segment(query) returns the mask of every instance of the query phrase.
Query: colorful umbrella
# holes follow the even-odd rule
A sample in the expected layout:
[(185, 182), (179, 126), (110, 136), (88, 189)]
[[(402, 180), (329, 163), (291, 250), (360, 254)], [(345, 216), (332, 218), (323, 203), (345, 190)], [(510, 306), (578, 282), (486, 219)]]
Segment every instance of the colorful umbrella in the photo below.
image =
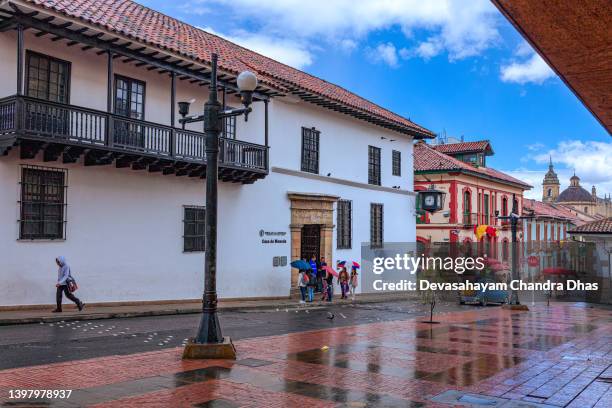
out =
[(336, 272), (333, 268), (328, 265), (326, 265), (322, 267), (322, 269), (334, 276), (337, 277), (339, 276), (338, 272)]
[(360, 268), (360, 264), (354, 261), (352, 263), (352, 267), (355, 268)]
[(309, 263), (303, 260), (294, 260), (296, 261), (292, 261), (290, 265), (294, 268), (301, 270), (307, 270), (311, 269), (311, 267)]

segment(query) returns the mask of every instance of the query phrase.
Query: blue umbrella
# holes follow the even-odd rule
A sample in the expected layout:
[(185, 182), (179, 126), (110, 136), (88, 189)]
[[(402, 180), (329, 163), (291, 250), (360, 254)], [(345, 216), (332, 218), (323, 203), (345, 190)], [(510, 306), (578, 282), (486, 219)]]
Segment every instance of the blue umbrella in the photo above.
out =
[(292, 261), (290, 265), (294, 268), (296, 268), (302, 270), (307, 270), (311, 269), (311, 267), (309, 263), (303, 260), (294, 260), (296, 261)]

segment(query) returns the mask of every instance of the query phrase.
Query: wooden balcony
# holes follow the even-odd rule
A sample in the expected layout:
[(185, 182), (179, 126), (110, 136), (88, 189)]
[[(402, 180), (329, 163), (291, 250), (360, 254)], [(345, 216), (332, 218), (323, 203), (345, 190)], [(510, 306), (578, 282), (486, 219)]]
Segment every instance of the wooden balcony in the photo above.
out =
[[(43, 150), (43, 161), (55, 161), (60, 159), (65, 163), (73, 163), (82, 157), (85, 166), (114, 164), (119, 168), (130, 167), (135, 170), (144, 170), (177, 176), (204, 177), (206, 164), (205, 134), (139, 120), (135, 120), (106, 112), (76, 106), (56, 103), (23, 96), (11, 96), (0, 100), (0, 155), (5, 154), (14, 146), (19, 146), (21, 159), (31, 159)], [(220, 138), (219, 180), (249, 184), (268, 175), (268, 147), (229, 138)]]

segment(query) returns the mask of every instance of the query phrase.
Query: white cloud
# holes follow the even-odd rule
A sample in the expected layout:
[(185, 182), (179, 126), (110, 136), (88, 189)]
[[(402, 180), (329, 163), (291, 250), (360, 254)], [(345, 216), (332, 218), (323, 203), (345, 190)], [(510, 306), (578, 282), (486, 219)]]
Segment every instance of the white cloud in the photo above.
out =
[(502, 81), (506, 82), (522, 84), (531, 83), (541, 84), (546, 80), (555, 76), (555, 74), (552, 70), (538, 54), (533, 53), (527, 60), (521, 61), (515, 61), (507, 65), (501, 66), (500, 76)]
[(304, 68), (313, 62), (313, 56), (307, 46), (300, 42), (287, 39), (272, 37), (262, 34), (255, 34), (242, 31), (235, 32), (231, 35), (220, 33), (209, 27), (199, 27), (205, 31), (217, 35), (244, 47), (283, 63), (298, 69)]
[(532, 158), (538, 163), (548, 163), (550, 155), (554, 165), (562, 165), (571, 171), (575, 170), (577, 175), (592, 184), (596, 184), (602, 182), (612, 182), (612, 142), (607, 143), (603, 142), (589, 141), (572, 140), (560, 142), (557, 147), (544, 153), (536, 155)]
[(443, 44), (439, 39), (434, 37), (429, 39), (426, 41), (421, 43), (414, 49), (413, 54), (426, 60), (427, 60), (439, 54), (444, 48)]
[(504, 170), (505, 173), (531, 184), (534, 188), (525, 194), (526, 197), (541, 200), (542, 196), (542, 188), (541, 184), (545, 174), (548, 170), (549, 157), (552, 157), (553, 164), (561, 185), (561, 191), (569, 185), (569, 179), (574, 173), (581, 178), (581, 186), (590, 192), (593, 185), (597, 188), (598, 197), (612, 193), (612, 143), (573, 140), (560, 142), (555, 148), (545, 151), (538, 146), (539, 154), (531, 154), (524, 157), (528, 161), (539, 165), (540, 170), (534, 170), (523, 167), (513, 170)]
[(535, 52), (534, 51), (530, 44), (525, 41), (523, 41), (519, 43), (519, 44), (516, 48), (514, 54), (519, 57), (526, 57), (531, 55)]
[(398, 56), (396, 48), (392, 43), (384, 43), (379, 45), (373, 49), (367, 49), (367, 53), (370, 58), (374, 61), (378, 62), (382, 62), (388, 65), (393, 68), (398, 66)]
[[(241, 18), (257, 28), (257, 32), (264, 33), (271, 38), (305, 39), (319, 43), (323, 41), (333, 44), (341, 44), (346, 41), (355, 43), (376, 31), (397, 27), (401, 29), (410, 45), (406, 48), (412, 50), (414, 56), (429, 58), (447, 51), (450, 61), (477, 55), (500, 40), (497, 25), (501, 18), (496, 8), (487, 0), (477, 0), (466, 2), (450, 0), (434, 0), (430, 1), (414, 0), (308, 0), (192, 0), (184, 7), (191, 7), (220, 5), (230, 9), (234, 19)], [(411, 36), (417, 30), (424, 30), (429, 37), (420, 43)]]
[(544, 144), (539, 142), (537, 142), (530, 144), (526, 145), (527, 149), (531, 151), (538, 151), (544, 148), (545, 146)]

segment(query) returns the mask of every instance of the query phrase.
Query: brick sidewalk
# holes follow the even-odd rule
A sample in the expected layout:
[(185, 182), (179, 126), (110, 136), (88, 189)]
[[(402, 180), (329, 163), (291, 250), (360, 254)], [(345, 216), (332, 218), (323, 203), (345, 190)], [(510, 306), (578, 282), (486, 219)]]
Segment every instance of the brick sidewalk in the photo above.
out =
[(144, 407), (450, 407), (444, 402), (464, 393), (479, 394), (470, 397), (497, 401), (495, 407), (528, 407), (611, 408), (612, 397), (612, 312), (604, 309), (576, 307), (568, 304), (554, 304), (549, 308), (537, 305), (531, 312), (511, 312), (497, 308), (439, 314), (437, 325), (424, 324), (415, 319), (361, 325), (237, 341), (238, 361), (184, 361), (180, 360), (181, 348), (124, 356), (117, 356), (0, 371), (0, 402), (16, 404), (24, 401), (8, 401), (8, 389), (74, 389), (70, 400), (48, 400), (51, 406)]
[[(64, 313), (58, 314), (50, 312), (55, 306), (22, 310), (0, 310), (0, 326), (4, 325), (25, 324), (44, 322), (48, 323), (62, 321), (107, 319), (115, 318), (168, 315), (200, 313), (202, 308), (201, 302), (175, 303), (129, 305), (86, 305), (84, 310), (80, 312), (72, 305), (64, 304)], [(252, 309), (298, 308), (302, 306), (297, 299), (282, 298), (284, 299), (249, 300), (219, 300), (219, 308), (226, 311)], [(369, 303), (410, 299), (407, 294), (386, 294), (361, 294), (356, 297), (355, 303)], [(308, 307), (326, 306), (330, 303), (317, 301), (308, 304)], [(350, 303), (350, 300), (341, 300), (337, 299), (332, 303)]]

